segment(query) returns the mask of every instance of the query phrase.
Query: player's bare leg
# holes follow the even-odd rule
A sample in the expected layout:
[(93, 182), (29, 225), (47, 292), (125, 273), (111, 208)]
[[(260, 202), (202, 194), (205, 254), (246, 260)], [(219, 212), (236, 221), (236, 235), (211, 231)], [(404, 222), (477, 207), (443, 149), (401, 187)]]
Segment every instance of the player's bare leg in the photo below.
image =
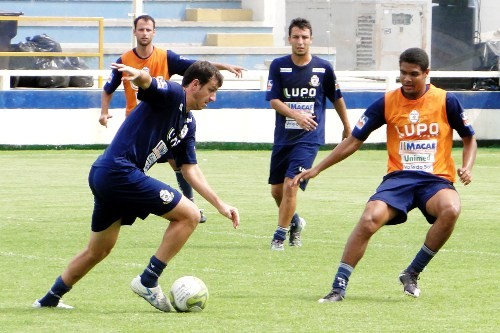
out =
[(177, 254), (187, 241), (196, 228), (199, 222), (200, 216), (199, 210), (193, 202), (183, 196), (175, 208), (162, 217), (170, 221), (168, 226), (163, 236), (161, 243), (154, 256), (152, 256), (148, 265), (142, 274), (134, 278), (131, 283), (131, 288), (135, 293), (143, 298), (160, 311), (167, 312), (175, 311), (168, 298), (164, 294), (161, 287), (157, 281), (170, 260)]
[(290, 178), (285, 178), (284, 183), (280, 184), (275, 184), (271, 186), (271, 193), (279, 209), (278, 216), (278, 225), (271, 244), (271, 249), (276, 250), (284, 250), (283, 243), (286, 238), (286, 235), (290, 229), (292, 218), (295, 218), (296, 202), (298, 187), (294, 186), (291, 186), (293, 180)]
[(413, 297), (417, 297), (421, 294), (417, 282), (419, 275), (447, 241), (453, 232), (456, 222), (460, 214), (461, 207), (459, 195), (455, 190), (449, 189), (442, 189), (429, 199), (426, 205), (426, 210), (431, 216), (436, 216), (436, 220), (429, 229), (426, 236), (424, 244), (408, 267), (399, 275), (399, 279), (403, 286), (404, 293)]
[(344, 299), (347, 286), (350, 276), (352, 272), (358, 263), (363, 257), (370, 239), (376, 232), (390, 220), (396, 216), (397, 211), (390, 207), (384, 202), (377, 200), (367, 202), (364, 211), (358, 223), (351, 233), (346, 243), (341, 261), (333, 283), (331, 292), (318, 301), (322, 303), (327, 302), (338, 302)]
[(111, 251), (115, 245), (118, 237), (122, 221), (118, 220), (105, 230), (100, 232), (91, 232), (90, 239), (86, 248), (74, 257), (70, 262), (62, 274), (56, 280), (54, 284), (47, 294), (42, 298), (34, 302), (33, 307), (37, 308), (44, 307), (58, 307), (68, 309), (73, 308), (65, 304), (61, 301), (62, 296), (71, 290), (72, 286), (78, 282), (82, 278), (96, 265), (104, 259)]
[(109, 254), (115, 245), (118, 238), (121, 225), (121, 220), (118, 220), (105, 230), (100, 232), (91, 232), (89, 243), (85, 249), (74, 257), (65, 270), (61, 275), (62, 279), (68, 286), (72, 286), (78, 282), (84, 276), (96, 265), (109, 255)]
[(433, 216), (438, 217), (427, 233), (425, 241), (425, 245), (436, 252), (447, 242), (453, 231), (461, 211), (461, 204), (459, 196), (455, 190), (448, 189), (444, 189), (439, 191), (427, 201), (426, 208), (427, 212)]
[(174, 209), (162, 216), (170, 221), (169, 225), (166, 230), (159, 248), (156, 253), (157, 258), (166, 263), (167, 263), (179, 252), (196, 228), (200, 219), (200, 213), (198, 207), (191, 201), (184, 197), (182, 197), (178, 205)]

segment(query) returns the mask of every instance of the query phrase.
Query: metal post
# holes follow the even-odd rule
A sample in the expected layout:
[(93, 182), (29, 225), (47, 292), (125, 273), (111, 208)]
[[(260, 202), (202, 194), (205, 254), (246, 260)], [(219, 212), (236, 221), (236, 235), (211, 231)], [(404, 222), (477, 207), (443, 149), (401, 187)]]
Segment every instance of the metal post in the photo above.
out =
[[(132, 20), (136, 20), (134, 19), (144, 13), (143, 8), (143, 0), (133, 0), (132, 3), (132, 13), (128, 15), (131, 16), (132, 16)], [(133, 35), (132, 38), (132, 48), (134, 48), (137, 46), (136, 43), (136, 39)]]

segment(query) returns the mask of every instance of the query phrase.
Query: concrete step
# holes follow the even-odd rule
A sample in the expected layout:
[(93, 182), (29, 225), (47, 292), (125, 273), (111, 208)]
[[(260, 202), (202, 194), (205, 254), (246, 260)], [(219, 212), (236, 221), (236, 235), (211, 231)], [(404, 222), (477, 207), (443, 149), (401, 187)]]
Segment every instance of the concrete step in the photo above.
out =
[(252, 21), (253, 15), (253, 11), (250, 9), (218, 9), (196, 8), (186, 9), (185, 19), (186, 21), (209, 22), (216, 22), (239, 21)]
[[(198, 45), (205, 43), (207, 33), (224, 33), (229, 31), (235, 33), (272, 33), (273, 28), (261, 21), (225, 21), (209, 22), (185, 21), (162, 19), (156, 20), (156, 31), (155, 42), (166, 43), (188, 43)], [(93, 41), (97, 43), (98, 37), (98, 31), (97, 22), (85, 21), (87, 22), (20, 22), (18, 27), (17, 36), (11, 41), (14, 43), (24, 41), (26, 37), (31, 37), (41, 34), (46, 34), (55, 40), (60, 43), (70, 43), (75, 40), (75, 36), (78, 36), (78, 40), (82, 43), (89, 43)], [(125, 43), (131, 41), (133, 37), (131, 20), (127, 19), (104, 19), (104, 39), (105, 43)]]
[[(2, 11), (11, 12), (16, 12), (21, 11), (30, 16), (87, 17), (122, 18), (129, 18), (129, 26), (131, 25), (133, 6), (133, 1), (103, 0), (99, 1), (95, 0), (86, 1), (66, 0), (52, 0), (48, 1), (32, 0), (0, 0), (0, 6)], [(143, 12), (151, 15), (156, 19), (175, 19), (180, 20), (184, 19), (186, 9), (194, 7), (201, 8), (213, 8), (236, 9), (241, 8), (241, 0), (155, 0), (153, 1), (143, 1)]]
[(274, 45), (274, 41), (273, 34), (269, 33), (207, 33), (205, 45), (210, 46), (221, 46), (225, 47), (238, 46), (248, 46), (246, 47), (261, 46), (271, 47)]

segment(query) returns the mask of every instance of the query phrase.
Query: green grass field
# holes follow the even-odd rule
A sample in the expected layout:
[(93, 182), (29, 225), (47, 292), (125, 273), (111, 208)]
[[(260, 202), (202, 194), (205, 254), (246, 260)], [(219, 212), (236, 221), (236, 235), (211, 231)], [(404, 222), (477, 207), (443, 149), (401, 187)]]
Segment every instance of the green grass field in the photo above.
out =
[[(204, 280), (211, 293), (206, 310), (197, 314), (161, 313), (133, 294), (129, 287), (130, 280), (142, 271), (159, 244), (167, 222), (155, 216), (122, 229), (119, 241), (111, 255), (84, 278), (63, 299), (76, 308), (72, 311), (53, 309), (31, 309), (32, 302), (46, 292), (71, 258), (84, 247), (88, 239), (93, 201), (87, 182), (88, 168), (100, 152), (94, 150), (0, 151), (0, 259), (1, 265), (0, 332), (354, 332), (494, 332), (499, 326), (500, 223), (500, 150), (480, 148), (475, 167), (473, 183), (467, 187), (457, 184), (463, 205), (462, 214), (452, 237), (422, 275), (419, 284), (422, 291), (420, 298), (414, 299), (404, 295), (397, 279), (399, 272), (407, 266), (421, 246), (428, 226), (418, 210), (411, 212), (407, 223), (399, 226), (385, 227), (373, 237), (365, 256), (352, 275), (346, 300), (336, 304), (318, 304), (317, 300), (328, 292), (347, 237), (360, 215), (368, 197), (372, 194), (385, 172), (386, 151), (363, 150), (311, 181), (307, 191), (299, 194), (298, 211), (307, 221), (302, 248), (287, 248), (284, 253), (270, 252), (269, 244), (277, 222), (277, 212), (267, 181), (270, 151), (198, 151), (199, 163), (211, 185), (223, 199), (239, 208), (242, 222), (239, 229), (233, 230), (230, 223), (197, 195), (197, 203), (207, 214), (209, 221), (200, 226), (177, 257), (170, 263), (159, 281), (166, 291), (176, 278), (185, 275), (194, 275)], [(175, 185), (174, 173), (165, 165), (156, 165), (149, 174)], [(460, 163), (460, 150), (454, 150), (455, 161)], [(318, 159), (329, 153), (321, 151)]]

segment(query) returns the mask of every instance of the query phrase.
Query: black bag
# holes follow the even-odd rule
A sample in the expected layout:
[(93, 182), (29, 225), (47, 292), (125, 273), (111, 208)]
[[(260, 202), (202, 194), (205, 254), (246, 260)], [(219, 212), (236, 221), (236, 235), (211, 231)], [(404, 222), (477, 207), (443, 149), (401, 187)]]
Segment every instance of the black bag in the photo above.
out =
[[(8, 68), (15, 69), (30, 69), (45, 70), (64, 69), (64, 61), (65, 57), (20, 57), (21, 59), (12, 63)], [(27, 37), (25, 42), (19, 43), (15, 48), (25, 52), (61, 52), (62, 50), (60, 44), (52, 39), (46, 34), (37, 35), (32, 38)], [(16, 86), (27, 87), (54, 88), (68, 87), (70, 79), (66, 76), (41, 76), (33, 78), (34, 77), (20, 77)], [(15, 59), (19, 57), (11, 57)]]
[[(94, 83), (93, 76), (70, 76), (69, 87), (92, 87)], [(66, 57), (64, 64), (64, 68), (69, 70), (88, 69), (88, 67), (82, 58), (78, 57)]]

